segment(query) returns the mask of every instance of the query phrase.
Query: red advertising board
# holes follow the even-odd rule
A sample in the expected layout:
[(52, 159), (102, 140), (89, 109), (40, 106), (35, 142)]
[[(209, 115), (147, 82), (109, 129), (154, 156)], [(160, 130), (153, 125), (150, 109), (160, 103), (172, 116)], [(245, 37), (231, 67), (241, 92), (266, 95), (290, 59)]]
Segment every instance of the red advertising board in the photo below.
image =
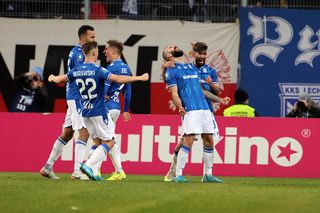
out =
[[(217, 116), (221, 138), (215, 142), (215, 157), (214, 174), (222, 176), (248, 176), (271, 177), (301, 177), (320, 178), (320, 157), (318, 153), (320, 146), (319, 140), (320, 136), (320, 119), (270, 118), (228, 118)], [(127, 122), (122, 121), (120, 116), (117, 126), (117, 142), (121, 147), (123, 166), (127, 174), (155, 174), (164, 175), (169, 167), (174, 147), (179, 138), (179, 133), (181, 121), (178, 115), (133, 115), (131, 121)], [(0, 171), (16, 171), (37, 172), (46, 162), (54, 142), (61, 132), (65, 114), (59, 113), (47, 114), (25, 113), (0, 113), (1, 144)], [(202, 175), (202, 142), (200, 138), (194, 145), (185, 168), (184, 173), (188, 175)], [(55, 163), (55, 171), (72, 173), (73, 167), (73, 142), (71, 141), (65, 148), (61, 158)], [(103, 172), (113, 172), (112, 164), (108, 160), (103, 166)], [(90, 145), (86, 146), (89, 152)]]

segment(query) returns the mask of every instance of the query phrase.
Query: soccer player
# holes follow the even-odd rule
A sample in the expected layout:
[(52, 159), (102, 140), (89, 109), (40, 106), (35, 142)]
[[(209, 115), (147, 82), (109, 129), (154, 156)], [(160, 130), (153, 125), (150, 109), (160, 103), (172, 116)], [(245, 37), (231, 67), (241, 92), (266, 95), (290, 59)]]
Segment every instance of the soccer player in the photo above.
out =
[[(129, 111), (128, 113), (129, 106), (131, 99), (131, 84), (122, 84), (114, 82), (109, 85), (109, 81), (106, 81), (106, 88), (105, 86), (106, 94), (106, 105), (108, 109), (110, 117), (114, 127), (115, 128), (117, 121), (121, 111), (120, 108), (120, 103), (119, 96), (122, 91), (124, 95), (124, 107), (123, 114), (124, 121), (129, 121), (131, 118)], [(121, 60), (121, 56), (123, 49), (123, 44), (116, 40), (112, 39), (107, 41), (104, 52), (108, 65), (106, 69), (113, 74), (131, 76), (131, 71), (127, 64)], [(124, 180), (126, 177), (125, 173), (122, 167), (120, 155), (121, 155), (120, 150), (116, 143), (110, 151), (109, 155), (116, 170), (112, 174), (107, 180)], [(98, 165), (98, 168), (94, 168), (94, 173), (99, 173), (101, 165)], [(90, 148), (92, 153), (98, 145), (97, 143)]]
[(182, 57), (184, 52), (177, 47), (178, 46), (172, 45), (165, 48), (163, 52), (163, 58), (167, 61), (171, 61), (175, 62), (175, 67), (168, 67), (165, 73), (165, 80), (169, 89), (174, 104), (177, 106), (179, 113), (182, 117), (182, 126), (184, 134), (182, 144), (177, 156), (177, 161), (175, 177), (172, 181), (177, 182), (187, 182), (187, 179), (182, 174), (183, 168), (184, 168), (196, 134), (201, 134), (203, 141), (204, 175), (201, 182), (217, 182), (217, 178), (212, 175), (213, 155), (213, 140), (212, 135), (214, 132), (214, 125), (212, 121), (213, 118), (208, 105), (204, 92), (199, 82), (198, 71), (189, 64), (184, 63)]
[[(194, 69), (198, 71), (199, 76), (200, 80), (202, 86), (205, 90), (217, 95), (221, 91), (221, 87), (219, 85), (217, 74), (216, 70), (209, 66), (205, 64), (207, 54), (207, 50), (208, 46), (203, 42), (197, 42), (192, 45), (193, 50), (192, 53), (196, 60), (191, 64)], [(173, 157), (170, 168), (165, 177), (164, 176), (164, 181), (172, 181), (175, 175), (176, 170), (177, 156), (180, 149), (183, 143), (183, 136), (175, 148)], [(214, 116), (214, 109), (212, 103), (212, 99), (206, 97), (210, 110), (212, 113), (213, 117), (214, 131), (213, 136), (214, 140), (218, 140), (220, 136), (217, 123)], [(227, 97), (221, 98), (217, 96), (213, 96), (215, 101), (221, 103), (225, 105), (229, 104), (231, 98)], [(216, 182), (222, 182), (221, 180), (214, 176)]]
[(58, 76), (50, 75), (47, 81), (57, 83), (70, 81), (71, 82), (76, 82), (81, 97), (82, 107), (82, 112), (81, 112), (83, 119), (92, 139), (94, 140), (96, 144), (101, 144), (94, 151), (87, 161), (81, 165), (81, 171), (85, 173), (90, 179), (97, 180), (102, 180), (100, 176), (94, 175), (92, 169), (96, 164), (101, 162), (107, 153), (113, 148), (114, 144), (113, 122), (110, 121), (110, 116), (108, 116), (108, 111), (105, 105), (105, 80), (120, 83), (128, 83), (138, 81), (147, 81), (150, 76), (146, 73), (140, 76), (130, 76), (116, 75), (111, 73), (106, 69), (100, 66), (93, 64), (97, 61), (98, 55), (98, 46), (97, 42), (88, 42), (81, 47), (85, 55), (85, 62), (80, 66), (78, 66), (70, 71), (67, 75), (62, 75)]
[[(45, 177), (52, 179), (60, 179), (53, 173), (53, 167), (55, 162), (61, 155), (63, 151), (64, 147), (73, 136), (75, 130), (79, 130), (79, 137), (76, 142), (75, 147), (75, 154), (74, 171), (71, 176), (72, 179), (80, 179), (87, 178), (81, 174), (80, 168), (85, 156), (85, 151), (86, 145), (89, 135), (85, 126), (82, 118), (79, 112), (80, 104), (80, 97), (79, 92), (77, 86), (74, 82), (68, 82), (66, 86), (66, 98), (68, 107), (66, 115), (62, 133), (55, 142), (53, 148), (51, 152), (48, 160), (44, 167), (40, 170), (40, 174)], [(88, 25), (82, 25), (78, 30), (79, 44), (77, 45), (70, 51), (68, 61), (68, 73), (75, 67), (83, 63), (85, 57), (82, 51), (81, 47), (88, 42), (95, 41), (95, 32), (93, 27)]]

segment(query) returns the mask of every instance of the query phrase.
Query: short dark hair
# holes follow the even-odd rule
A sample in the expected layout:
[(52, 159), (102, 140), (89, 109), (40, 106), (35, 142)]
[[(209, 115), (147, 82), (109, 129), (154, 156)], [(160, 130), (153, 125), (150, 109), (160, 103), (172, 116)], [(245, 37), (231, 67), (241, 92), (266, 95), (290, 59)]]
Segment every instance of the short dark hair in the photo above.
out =
[(248, 93), (244, 90), (239, 88), (239, 89), (236, 90), (234, 94), (234, 98), (236, 103), (242, 103), (244, 102), (249, 98)]
[(111, 47), (113, 47), (117, 49), (118, 50), (118, 54), (121, 55), (123, 51), (124, 47), (123, 49), (123, 45), (122, 42), (119, 41), (115, 39), (111, 39), (107, 41), (107, 44)]
[(78, 30), (78, 36), (79, 38), (85, 34), (86, 34), (88, 30), (94, 31), (94, 28), (92, 26), (88, 25), (82, 25)]
[(85, 43), (82, 47), (82, 50), (86, 56), (91, 50), (92, 50), (96, 48), (98, 48), (98, 43), (96, 41), (93, 41)]
[(192, 45), (193, 51), (199, 52), (198, 53), (203, 51), (207, 51), (208, 47), (208, 45), (206, 43), (202, 42), (197, 42)]

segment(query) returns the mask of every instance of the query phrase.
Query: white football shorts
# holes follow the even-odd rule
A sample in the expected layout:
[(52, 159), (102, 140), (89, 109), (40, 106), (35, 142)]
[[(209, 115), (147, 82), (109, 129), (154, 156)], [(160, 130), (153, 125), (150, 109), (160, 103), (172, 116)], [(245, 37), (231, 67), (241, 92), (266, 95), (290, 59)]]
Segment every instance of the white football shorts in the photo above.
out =
[(216, 121), (215, 118), (214, 114), (212, 112), (213, 122), (214, 129), (213, 132), (213, 137), (214, 141), (218, 141), (220, 137), (218, 126)]
[(74, 130), (78, 130), (84, 128), (82, 127), (86, 127), (82, 118), (81, 113), (80, 107), (77, 107), (77, 103), (78, 105), (81, 103), (74, 100), (67, 100), (68, 109), (65, 117), (65, 121), (63, 127), (68, 127), (72, 126), (73, 131)]
[(182, 127), (184, 134), (200, 134), (204, 133), (213, 134), (214, 131), (213, 118), (212, 114), (210, 110), (195, 110), (193, 111), (188, 111), (183, 117), (182, 123)]
[(110, 112), (109, 113), (111, 118), (114, 123), (115, 125), (117, 121), (120, 114), (120, 110), (116, 109), (112, 109), (108, 111)]
[(111, 140), (114, 138), (114, 128), (115, 130), (113, 123), (109, 114), (108, 113), (108, 117), (104, 116), (86, 117), (83, 117), (84, 122), (90, 134), (90, 136), (92, 139), (99, 138), (104, 141)]

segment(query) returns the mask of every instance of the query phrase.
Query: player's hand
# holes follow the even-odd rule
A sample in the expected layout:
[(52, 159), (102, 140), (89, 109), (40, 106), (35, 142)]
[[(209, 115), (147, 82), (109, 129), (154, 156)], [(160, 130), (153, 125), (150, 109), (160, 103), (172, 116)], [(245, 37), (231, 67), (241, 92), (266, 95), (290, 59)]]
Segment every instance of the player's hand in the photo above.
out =
[(167, 67), (175, 67), (175, 62), (171, 61), (169, 61), (165, 62), (162, 66), (165, 70)]
[(105, 98), (106, 101), (109, 101), (110, 100), (110, 96), (106, 95)]
[(178, 108), (178, 111), (181, 116), (183, 116), (187, 113), (186, 112), (185, 110), (182, 106)]
[(144, 74), (140, 76), (140, 80), (142, 81), (146, 81), (149, 80), (149, 74), (148, 73), (144, 73)]
[(221, 98), (221, 103), (224, 105), (228, 105), (231, 99), (228, 97), (223, 97), (225, 98)]
[(52, 73), (48, 78), (48, 82), (54, 82), (54, 79), (55, 77)]
[(172, 109), (170, 110), (175, 111), (177, 108), (173, 101), (171, 100), (169, 100), (168, 103), (169, 109)]
[(126, 123), (128, 121), (131, 120), (131, 116), (129, 112), (123, 112), (122, 115), (123, 113), (123, 118)]
[(212, 80), (211, 76), (209, 76), (205, 79), (206, 83), (208, 83), (210, 86), (212, 84)]

